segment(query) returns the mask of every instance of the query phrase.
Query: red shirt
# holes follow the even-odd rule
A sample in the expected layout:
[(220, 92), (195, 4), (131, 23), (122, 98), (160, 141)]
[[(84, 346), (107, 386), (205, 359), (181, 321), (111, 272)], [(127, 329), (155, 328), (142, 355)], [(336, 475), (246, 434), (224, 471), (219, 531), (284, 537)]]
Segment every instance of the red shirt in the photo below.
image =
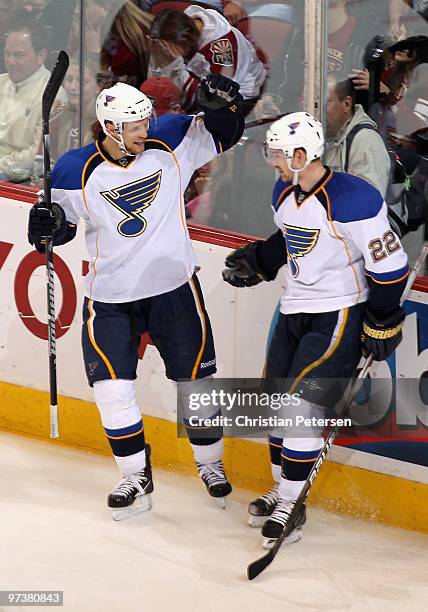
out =
[(341, 71), (343, 67), (344, 57), (349, 45), (356, 23), (356, 19), (354, 16), (350, 15), (342, 27), (334, 33), (329, 34), (328, 39), (328, 71), (329, 73)]

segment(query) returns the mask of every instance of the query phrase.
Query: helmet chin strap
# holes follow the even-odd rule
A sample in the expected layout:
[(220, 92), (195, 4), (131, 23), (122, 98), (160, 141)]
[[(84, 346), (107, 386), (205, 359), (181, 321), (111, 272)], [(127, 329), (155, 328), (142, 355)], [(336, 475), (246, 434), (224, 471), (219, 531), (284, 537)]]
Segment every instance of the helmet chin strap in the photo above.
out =
[(135, 157), (136, 155), (128, 151), (125, 146), (122, 134), (122, 130), (123, 124), (115, 124), (115, 133), (117, 134), (118, 138), (119, 139), (116, 138), (106, 130), (105, 131), (108, 137), (112, 138), (113, 141), (118, 145), (121, 152), (125, 155)]
[(293, 173), (293, 179), (292, 183), (293, 185), (297, 185), (298, 183), (299, 173), (306, 169), (310, 162), (308, 159), (305, 164), (302, 168), (297, 169), (292, 167), (292, 158), (286, 158), (286, 159), (288, 167)]

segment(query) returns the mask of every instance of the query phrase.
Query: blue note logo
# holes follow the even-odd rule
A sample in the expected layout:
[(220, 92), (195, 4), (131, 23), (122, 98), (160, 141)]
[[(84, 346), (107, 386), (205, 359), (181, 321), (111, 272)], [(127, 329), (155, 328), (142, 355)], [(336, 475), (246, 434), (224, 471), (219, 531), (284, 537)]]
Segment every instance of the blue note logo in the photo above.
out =
[(289, 269), (293, 277), (296, 278), (299, 274), (299, 267), (296, 260), (299, 258), (303, 257), (313, 250), (317, 243), (320, 232), (320, 229), (311, 229), (292, 226), (284, 224), (283, 230), (288, 256)]
[(300, 122), (296, 122), (294, 123), (293, 123), (288, 126), (290, 130), (290, 136), (295, 135), (297, 129), (300, 124)]
[(117, 229), (120, 234), (125, 237), (134, 237), (138, 236), (144, 232), (147, 225), (147, 221), (142, 215), (143, 211), (150, 206), (157, 196), (160, 187), (162, 174), (161, 169), (149, 176), (108, 191), (100, 193), (107, 201), (124, 214), (126, 218), (118, 224)]

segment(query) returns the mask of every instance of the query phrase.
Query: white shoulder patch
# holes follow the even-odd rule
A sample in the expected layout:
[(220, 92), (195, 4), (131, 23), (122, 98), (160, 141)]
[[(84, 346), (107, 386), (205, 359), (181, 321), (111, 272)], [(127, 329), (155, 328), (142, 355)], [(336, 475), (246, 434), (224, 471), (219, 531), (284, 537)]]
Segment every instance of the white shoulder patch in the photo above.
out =
[(224, 38), (211, 42), (210, 49), (212, 53), (212, 60), (214, 64), (225, 66), (234, 66), (234, 57), (233, 48), (231, 43), (229, 39)]

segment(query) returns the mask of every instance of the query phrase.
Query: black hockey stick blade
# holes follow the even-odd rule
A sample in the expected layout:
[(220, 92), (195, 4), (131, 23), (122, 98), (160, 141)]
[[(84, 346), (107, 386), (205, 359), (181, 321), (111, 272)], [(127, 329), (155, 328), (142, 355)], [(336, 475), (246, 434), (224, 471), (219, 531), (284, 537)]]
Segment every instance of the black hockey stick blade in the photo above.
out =
[(283, 541), (288, 537), (295, 527), (296, 520), (299, 514), (298, 509), (302, 504), (306, 498), (306, 494), (302, 493), (296, 503), (295, 507), (290, 515), (289, 522), (283, 530), (276, 542), (268, 552), (248, 565), (247, 570), (247, 576), (250, 581), (255, 578), (271, 564), (282, 545)]
[(45, 125), (48, 123), (51, 110), (55, 99), (63, 81), (69, 65), (69, 55), (63, 50), (59, 52), (59, 53), (50, 77), (43, 94), (42, 101), (42, 118)]
[(247, 570), (247, 576), (249, 580), (252, 580), (260, 574), (274, 559), (275, 555), (272, 548), (263, 556), (249, 564)]

